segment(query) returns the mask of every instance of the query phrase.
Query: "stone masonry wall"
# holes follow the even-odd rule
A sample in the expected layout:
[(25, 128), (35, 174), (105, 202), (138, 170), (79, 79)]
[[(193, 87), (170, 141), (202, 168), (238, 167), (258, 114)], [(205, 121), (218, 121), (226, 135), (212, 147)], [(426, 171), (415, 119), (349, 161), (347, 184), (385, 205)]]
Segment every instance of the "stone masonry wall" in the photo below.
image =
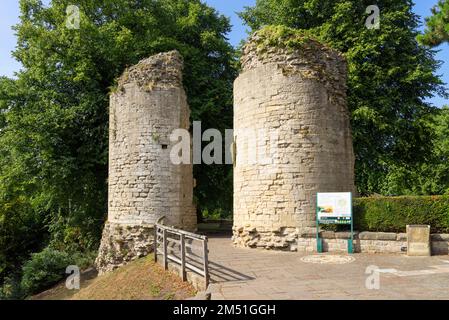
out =
[[(245, 47), (241, 61), (243, 70), (234, 84), (234, 134), (236, 157), (234, 172), (234, 216), (233, 241), (236, 246), (295, 250), (298, 234), (315, 227), (315, 192), (345, 192), (354, 191), (354, 158), (349, 118), (346, 102), (346, 80), (347, 66), (345, 60), (339, 53), (311, 40), (305, 41), (301, 49), (292, 50), (288, 48), (267, 46), (262, 55), (259, 51), (260, 34), (255, 33)], [(268, 162), (258, 157), (261, 153), (267, 155)], [(272, 134), (279, 139), (273, 143)]]
[(153, 236), (153, 224), (164, 215), (166, 224), (190, 231), (196, 230), (196, 212), (193, 203), (193, 182), (192, 165), (173, 165), (170, 160), (171, 144), (169, 137), (173, 130), (178, 128), (189, 129), (189, 109), (182, 81), (183, 59), (177, 51), (165, 52), (141, 61), (136, 65), (126, 70), (119, 79), (117, 89), (110, 98), (109, 170), (108, 220), (104, 229), (97, 265), (100, 272), (108, 271), (134, 258), (148, 254), (152, 250)]
[[(354, 251), (358, 253), (372, 253), (407, 254), (407, 233), (364, 232), (357, 233), (354, 234)], [(324, 231), (319, 235), (322, 239), (323, 247), (323, 252), (348, 253), (347, 245), (350, 234), (347, 232), (335, 232)], [(437, 255), (447, 255), (449, 252), (449, 234), (431, 234), (431, 240), (432, 254)], [(298, 238), (297, 247), (298, 252), (316, 252), (317, 248), (316, 241), (316, 234), (312, 233), (305, 233)]]

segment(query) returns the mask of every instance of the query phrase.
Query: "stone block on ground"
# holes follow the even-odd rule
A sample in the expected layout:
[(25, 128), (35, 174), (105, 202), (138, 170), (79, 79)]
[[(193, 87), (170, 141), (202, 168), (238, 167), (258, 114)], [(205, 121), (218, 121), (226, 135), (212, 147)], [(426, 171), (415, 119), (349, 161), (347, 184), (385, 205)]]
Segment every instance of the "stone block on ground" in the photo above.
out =
[(412, 256), (431, 256), (430, 233), (430, 225), (407, 225), (407, 255)]

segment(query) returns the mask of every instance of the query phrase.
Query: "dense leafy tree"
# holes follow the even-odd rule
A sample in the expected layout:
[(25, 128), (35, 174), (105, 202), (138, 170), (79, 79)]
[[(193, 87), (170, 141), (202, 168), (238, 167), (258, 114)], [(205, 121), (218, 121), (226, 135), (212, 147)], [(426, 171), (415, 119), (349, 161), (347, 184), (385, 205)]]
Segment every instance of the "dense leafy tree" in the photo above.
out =
[[(60, 250), (86, 250), (97, 247), (107, 209), (108, 95), (117, 77), (129, 66), (150, 55), (163, 51), (178, 49), (184, 57), (186, 64), (184, 80), (193, 120), (201, 119), (205, 130), (209, 127), (222, 129), (232, 127), (232, 83), (236, 70), (232, 67), (233, 51), (225, 36), (230, 29), (229, 20), (198, 0), (77, 0), (53, 0), (47, 7), (38, 0), (20, 0), (21, 21), (15, 28), (18, 38), (18, 44), (14, 54), (24, 67), (15, 80), (0, 79), (0, 232), (18, 223), (14, 237), (21, 237), (24, 248), (35, 247), (34, 231), (50, 235), (52, 246)], [(199, 166), (194, 169), (198, 181), (197, 196), (202, 202), (209, 193), (222, 195), (212, 203), (201, 202), (203, 206), (230, 206), (232, 190), (229, 180), (230, 166), (213, 167)], [(79, 29), (66, 28), (66, 9), (68, 5), (77, 5), (81, 12)], [(12, 253), (0, 244), (0, 262), (7, 261)], [(16, 250), (15, 255), (29, 255), (27, 250)], [(13, 218), (9, 212), (22, 212)], [(36, 216), (40, 217), (38, 226), (34, 226)]]
[(370, 15), (366, 10), (372, 1), (359, 0), (355, 1), (343, 0), (257, 0), (255, 7), (248, 8), (240, 15), (253, 31), (267, 24), (285, 25), (289, 27), (308, 30), (322, 41), (344, 53), (349, 63), (348, 103), (352, 116), (352, 122), (356, 160), (356, 184), (361, 194), (386, 192), (389, 176), (399, 169), (414, 168), (429, 160), (432, 150), (432, 146), (428, 138), (432, 131), (421, 119), (434, 112), (434, 108), (424, 101), (435, 94), (444, 94), (444, 88), (439, 77), (434, 74), (440, 63), (434, 59), (434, 52), (427, 48), (419, 45), (416, 40), (419, 17), (412, 12), (412, 2), (408, 0), (384, 0), (376, 1), (380, 11), (380, 28), (367, 28), (365, 24)]
[(424, 121), (430, 130), (431, 134), (428, 138), (428, 143), (432, 148), (427, 161), (416, 166), (399, 167), (391, 171), (385, 184), (385, 193), (390, 194), (409, 194), (428, 195), (449, 194), (449, 107), (446, 106), (441, 109), (437, 109), (434, 114), (428, 116)]
[(449, 194), (449, 106), (445, 106), (436, 113), (432, 118), (431, 124), (434, 134), (433, 142), (435, 159), (432, 166), (432, 163), (427, 164), (426, 168), (429, 173), (425, 172), (425, 175), (432, 183), (426, 183), (428, 190), (424, 190), (424, 193), (439, 194)]
[(426, 29), (424, 34), (419, 36), (418, 39), (424, 44), (431, 46), (437, 46), (444, 42), (449, 42), (449, 0), (439, 0), (438, 5), (432, 8), (432, 16), (426, 18)]

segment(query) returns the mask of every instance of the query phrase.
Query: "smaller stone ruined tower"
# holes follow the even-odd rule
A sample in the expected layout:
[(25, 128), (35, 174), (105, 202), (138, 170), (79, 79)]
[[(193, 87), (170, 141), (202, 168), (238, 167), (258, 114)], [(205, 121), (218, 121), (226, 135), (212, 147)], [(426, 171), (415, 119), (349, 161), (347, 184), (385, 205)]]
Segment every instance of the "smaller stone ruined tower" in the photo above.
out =
[(295, 250), (298, 236), (314, 230), (316, 192), (354, 192), (354, 158), (349, 116), (346, 100), (347, 63), (341, 54), (310, 38), (291, 29), (280, 27), (268, 27), (254, 34), (244, 48), (241, 60), (242, 70), (234, 85), (234, 134), (236, 157), (234, 172), (234, 243), (239, 246)]
[(178, 142), (170, 142), (170, 134), (176, 129), (190, 129), (189, 117), (190, 113), (182, 81), (183, 59), (177, 51), (165, 52), (141, 61), (136, 65), (126, 70), (119, 80), (117, 91), (110, 96), (109, 168), (108, 220), (105, 225), (101, 244), (96, 262), (97, 267), (100, 273), (112, 270), (137, 257), (144, 256), (153, 250), (154, 225), (161, 217), (165, 217), (165, 224), (191, 231), (196, 230), (196, 212), (193, 202), (193, 182), (192, 165), (184, 164), (178, 165), (171, 163), (170, 154), (172, 145)]

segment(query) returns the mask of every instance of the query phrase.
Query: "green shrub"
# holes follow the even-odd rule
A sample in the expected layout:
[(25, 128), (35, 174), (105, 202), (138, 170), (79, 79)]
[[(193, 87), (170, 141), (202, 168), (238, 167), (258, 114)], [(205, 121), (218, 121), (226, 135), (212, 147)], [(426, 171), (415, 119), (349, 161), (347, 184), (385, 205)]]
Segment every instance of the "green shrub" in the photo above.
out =
[(20, 282), (20, 278), (16, 276), (11, 276), (13, 277), (6, 277), (3, 283), (0, 287), (0, 300), (19, 300), (24, 298), (24, 293), (21, 287)]
[(98, 254), (98, 251), (89, 251), (85, 252), (74, 252), (72, 255), (72, 260), (74, 261), (74, 265), (79, 266), (80, 270), (84, 270), (90, 267), (94, 266), (95, 260)]
[(364, 231), (391, 232), (405, 232), (406, 224), (425, 224), (431, 226), (432, 232), (437, 233), (449, 233), (449, 196), (404, 196), (400, 197), (380, 197), (360, 198), (354, 199), (354, 226), (355, 230)]
[(211, 210), (207, 209), (203, 209), (201, 214), (204, 221), (205, 220), (231, 220), (232, 218), (232, 213), (227, 211), (220, 208), (216, 208)]
[(67, 253), (49, 248), (47, 248), (40, 252), (33, 254), (30, 260), (27, 261), (22, 268), (23, 274), (21, 282), (21, 286), (25, 293), (28, 295), (34, 294), (49, 288), (65, 277), (65, 271), (67, 266), (73, 264), (73, 261)]

